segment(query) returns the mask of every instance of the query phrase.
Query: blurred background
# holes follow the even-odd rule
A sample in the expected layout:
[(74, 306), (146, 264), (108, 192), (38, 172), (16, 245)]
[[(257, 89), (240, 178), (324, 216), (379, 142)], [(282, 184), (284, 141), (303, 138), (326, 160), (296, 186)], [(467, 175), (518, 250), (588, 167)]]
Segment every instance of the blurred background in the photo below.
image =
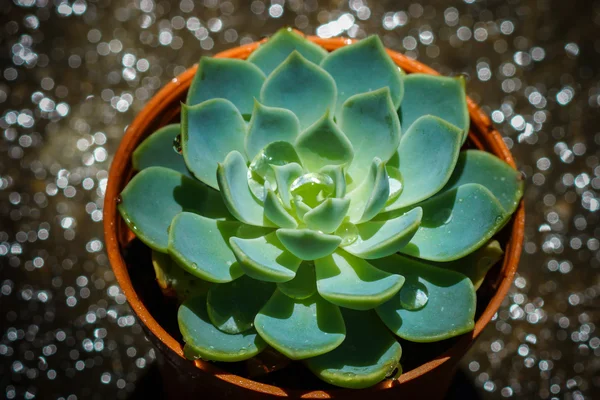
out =
[(526, 178), (527, 228), (520, 268), (509, 296), (490, 325), (464, 359), (453, 391), (455, 398), (582, 399), (600, 398), (600, 280), (600, 229), (598, 225), (600, 203), (600, 1), (508, 0), (420, 1), (326, 0), (0, 0), (0, 398), (84, 399), (143, 398), (161, 393), (155, 365), (155, 354), (114, 279), (103, 246), (102, 210), (109, 165), (128, 123), (156, 91), (203, 56), (256, 40), (287, 26), (324, 37), (381, 35), (385, 45), (451, 75), (464, 74), (468, 80), (468, 94), (491, 115)]

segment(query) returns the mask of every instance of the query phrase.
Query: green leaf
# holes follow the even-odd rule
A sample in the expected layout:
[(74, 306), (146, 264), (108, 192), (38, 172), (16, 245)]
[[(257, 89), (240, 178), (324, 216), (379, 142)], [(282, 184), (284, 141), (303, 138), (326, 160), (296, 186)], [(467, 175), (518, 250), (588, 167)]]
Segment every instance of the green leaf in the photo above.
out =
[(303, 199), (299, 196), (295, 196), (293, 200), (293, 208), (297, 216), (302, 221), (305, 215), (308, 212), (313, 209), (301, 200)]
[(290, 210), (292, 207), (292, 198), (290, 190), (290, 187), (293, 181), (302, 175), (303, 171), (301, 166), (297, 163), (289, 163), (281, 166), (273, 165), (272, 168), (274, 172), (279, 194), (284, 206)]
[(343, 166), (339, 165), (330, 165), (321, 169), (320, 173), (327, 175), (331, 177), (334, 183), (335, 187), (335, 192), (334, 194), (336, 198), (343, 198), (346, 194), (346, 181), (345, 174)]
[(167, 253), (168, 235), (167, 231), (173, 217), (184, 210), (194, 212), (215, 219), (231, 218), (218, 192), (193, 179), (187, 177), (176, 171), (162, 167), (150, 167), (141, 171), (133, 177), (121, 194), (118, 209), (128, 226), (140, 240), (153, 249), (163, 253)]
[(273, 232), (265, 236), (253, 239), (246, 239), (235, 237), (230, 238), (230, 243), (236, 257), (246, 274), (256, 279), (273, 282), (285, 282), (293, 279), (301, 262), (298, 258), (291, 254), (286, 249)]
[(271, 346), (284, 355), (293, 360), (305, 359), (329, 352), (341, 344), (345, 336), (345, 328), (343, 319), (339, 308), (316, 295), (304, 300), (293, 299), (277, 290), (271, 298), (258, 314), (255, 319), (255, 328), (263, 339)]
[(351, 144), (348, 139), (331, 118), (329, 112), (327, 112), (311, 126), (300, 134), (296, 140), (295, 147), (302, 161), (304, 167), (310, 171), (315, 172), (326, 166), (337, 165), (347, 165), (352, 161), (354, 152)]
[(277, 196), (271, 189), (266, 189), (267, 193), (264, 204), (264, 212), (266, 217), (277, 226), (285, 228), (296, 228), (298, 225), (296, 221), (292, 215), (285, 209), (282, 203)]
[(460, 153), (457, 163), (452, 176), (442, 191), (447, 191), (459, 186), (470, 183), (477, 183), (484, 186), (489, 189), (502, 205), (508, 214), (512, 214), (516, 209), (523, 194), (523, 190), (524, 182), (521, 174), (509, 165), (492, 154), (483, 151), (475, 150), (468, 150)]
[(174, 295), (181, 301), (199, 295), (206, 295), (212, 283), (201, 279), (187, 272), (176, 264), (168, 254), (162, 253), (152, 250), (152, 262), (156, 277), (157, 282), (165, 295), (170, 296)]
[[(377, 313), (390, 330), (400, 337), (404, 339), (416, 342), (433, 342), (456, 336), (471, 331), (474, 327), (474, 319), (476, 308), (476, 295), (471, 281), (463, 275), (456, 272), (435, 267), (419, 261), (399, 255), (394, 255), (372, 261), (373, 265), (390, 273), (398, 273), (403, 275), (406, 280), (404, 286), (396, 296), (376, 309)], [(421, 297), (415, 299), (415, 294)]]
[(400, 345), (373, 311), (358, 311), (346, 309), (342, 309), (342, 313), (346, 326), (346, 337), (343, 343), (335, 349), (325, 354), (305, 360), (307, 367), (318, 377), (328, 383), (345, 388), (356, 389), (366, 388), (374, 385), (392, 374), (399, 366), (402, 350)]
[(383, 209), (389, 196), (389, 183), (385, 165), (380, 159), (376, 158), (373, 160), (368, 173), (364, 180), (352, 191), (347, 196), (351, 199), (350, 208), (348, 214), (352, 223), (358, 223), (367, 221), (371, 219)]
[[(488, 189), (478, 184), (467, 184), (429, 199), (419, 205), (423, 210), (423, 216), (420, 227), (407, 246), (399, 251), (415, 257), (433, 261), (451, 261), (464, 257), (477, 249), (487, 242), (506, 222), (510, 215), (506, 214), (501, 205)], [(397, 210), (401, 212), (406, 210)]]
[(192, 107), (182, 105), (181, 115), (182, 123), (182, 143), (183, 156), (186, 164), (195, 177), (213, 188), (218, 189), (216, 173), (218, 163), (222, 161), (230, 151), (235, 150), (243, 152), (246, 129), (246, 124), (239, 112), (231, 102), (223, 99), (213, 99)]
[(206, 307), (206, 297), (200, 296), (185, 301), (178, 309), (178, 322), (181, 333), (186, 344), (184, 351), (188, 357), (193, 358), (199, 357), (206, 360), (232, 362), (245, 360), (253, 357), (266, 348), (266, 343), (257, 333), (254, 328), (238, 334), (227, 334), (216, 328), (209, 319)]
[(332, 233), (338, 228), (343, 221), (348, 211), (350, 204), (350, 199), (346, 198), (330, 198), (323, 201), (322, 203), (306, 213), (303, 217), (304, 222), (307, 224), (308, 228), (326, 233)]
[(295, 51), (269, 75), (261, 90), (261, 100), (263, 104), (274, 107), (284, 108), (290, 110), (298, 117), (301, 129), (305, 129), (319, 119), (328, 109), (332, 109), (335, 105), (336, 97), (336, 86), (331, 76), (317, 65), (307, 60), (299, 52)]
[(236, 232), (241, 223), (230, 221), (216, 221), (193, 213), (183, 212), (174, 217), (169, 230), (169, 236), (168, 249), (169, 253), (180, 266), (188, 272), (206, 281), (221, 283), (231, 281), (243, 275), (243, 271), (237, 262), (233, 253), (228, 244), (229, 237)]
[(338, 94), (336, 115), (340, 115), (342, 104), (349, 98), (354, 95), (386, 87), (390, 90), (391, 98), (395, 108), (399, 108), (403, 95), (403, 77), (399, 69), (387, 53), (378, 36), (372, 36), (347, 46), (342, 47), (332, 52), (322, 61), (321, 65), (334, 79), (338, 89)]
[(345, 102), (338, 117), (338, 124), (351, 143), (354, 150), (354, 158), (347, 171), (356, 183), (361, 183), (368, 171), (368, 167), (376, 156), (384, 162), (388, 161), (396, 151), (400, 142), (400, 125), (397, 112), (390, 96), (390, 91), (388, 86), (374, 91), (355, 95)]
[(387, 273), (374, 267), (366, 261), (343, 251), (339, 250), (329, 256), (315, 260), (318, 293), (326, 300), (341, 307), (358, 310), (365, 310), (374, 308), (387, 301), (399, 291), (404, 282), (404, 278), (399, 275)]
[(247, 60), (258, 66), (267, 76), (289, 56), (293, 51), (297, 51), (309, 61), (318, 65), (324, 57), (328, 54), (326, 50), (319, 46), (311, 42), (289, 28), (283, 28), (278, 31), (268, 40), (251, 53)]
[(479, 289), (484, 280), (486, 275), (492, 266), (493, 266), (502, 259), (503, 251), (498, 241), (492, 240), (484, 246), (463, 258), (454, 261), (442, 263), (441, 262), (435, 263), (429, 262), (438, 267), (450, 269), (466, 276), (471, 280), (474, 286), (475, 290)]
[(288, 251), (297, 257), (302, 260), (314, 260), (331, 254), (342, 241), (338, 236), (330, 235), (308, 229), (278, 229), (275, 234)]
[(251, 225), (262, 226), (274, 226), (264, 217), (264, 209), (251, 193), (248, 184), (248, 168), (242, 155), (236, 151), (232, 151), (226, 157), (223, 163), (219, 163), (217, 170), (217, 180), (225, 204), (233, 216), (240, 221)]
[(254, 99), (258, 97), (262, 86), (265, 80), (265, 75), (258, 67), (246, 61), (237, 59), (202, 57), (187, 96), (187, 104), (191, 106), (216, 98), (226, 99), (232, 102), (241, 114), (252, 114)]
[[(139, 171), (152, 166), (159, 166), (171, 169), (179, 172), (189, 177), (193, 176), (186, 166), (184, 159), (174, 148), (174, 142), (181, 133), (181, 124), (172, 124), (163, 127), (154, 132), (139, 145), (133, 153), (132, 158), (133, 168)], [(168, 151), (168, 148), (173, 148), (173, 151)]]
[(358, 231), (358, 239), (343, 249), (347, 252), (364, 259), (374, 259), (388, 256), (399, 251), (408, 244), (416, 232), (420, 224), (423, 213), (421, 208), (418, 207), (398, 217), (383, 221), (370, 221), (357, 225)]
[(296, 276), (291, 280), (286, 282), (278, 283), (277, 286), (280, 291), (289, 297), (302, 300), (312, 296), (317, 292), (316, 283), (315, 268), (313, 263), (303, 262), (300, 266), (296, 273)]
[(282, 141), (293, 143), (300, 132), (300, 127), (298, 118), (290, 111), (282, 108), (268, 107), (261, 104), (256, 100), (248, 128), (248, 134), (246, 138), (245, 145), (246, 153), (249, 159), (253, 159), (264, 147), (273, 142)]
[(386, 211), (409, 206), (429, 198), (442, 189), (451, 176), (458, 159), (461, 143), (461, 130), (434, 116), (424, 116), (412, 124), (402, 139), (398, 148), (399, 158), (399, 169), (404, 186), (401, 193), (394, 202), (386, 207)]
[(213, 285), (208, 293), (207, 300), (207, 310), (209, 318), (215, 327), (224, 332), (230, 334), (236, 334), (247, 331), (253, 327), (255, 316), (266, 303), (272, 295), (276, 287), (273, 283), (265, 282), (253, 279), (247, 276), (243, 276), (231, 282), (221, 284)]
[(416, 120), (425, 115), (432, 115), (438, 117), (459, 128), (462, 133), (461, 145), (465, 141), (468, 135), (470, 121), (467, 107), (464, 77), (455, 78), (415, 73), (404, 76), (404, 97), (400, 111), (400, 121), (405, 128), (409, 128)]

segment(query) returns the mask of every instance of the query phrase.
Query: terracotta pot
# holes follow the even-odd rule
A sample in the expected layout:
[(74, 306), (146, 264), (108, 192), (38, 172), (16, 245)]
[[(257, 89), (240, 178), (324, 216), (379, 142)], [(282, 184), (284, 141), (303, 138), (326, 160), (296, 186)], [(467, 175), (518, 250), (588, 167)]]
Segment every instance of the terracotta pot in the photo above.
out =
[[(386, 380), (371, 388), (362, 390), (333, 389), (319, 390), (286, 389), (258, 382), (223, 370), (211, 363), (202, 361), (189, 361), (184, 358), (182, 344), (166, 331), (150, 312), (134, 288), (128, 266), (125, 261), (123, 250), (134, 238), (117, 211), (118, 196), (133, 175), (131, 160), (132, 153), (141, 142), (158, 128), (177, 119), (180, 111), (180, 102), (185, 100), (185, 95), (198, 67), (194, 66), (172, 80), (153, 97), (128, 128), (116, 153), (110, 170), (104, 206), (104, 222), (106, 249), (117, 280), (139, 320), (143, 325), (150, 339), (158, 349), (158, 357), (167, 390), (178, 398), (205, 396), (209, 398), (268, 398), (283, 397), (319, 399), (336, 398), (412, 398), (416, 397), (442, 398), (449, 386), (458, 362), (493, 317), (511, 286), (518, 264), (522, 248), (525, 215), (523, 201), (504, 231), (506, 238), (503, 242), (505, 254), (502, 266), (493, 273), (488, 274), (487, 282), (489, 302), (477, 305), (484, 310), (479, 315), (473, 331), (458, 338), (449, 349), (418, 367), (405, 372), (396, 380)], [(488, 118), (472, 100), (467, 99), (471, 121), (470, 141), (476, 147), (494, 154), (515, 168), (515, 164), (510, 152)], [(399, 53), (387, 50), (395, 63), (408, 73), (417, 72), (438, 75), (436, 71)], [(256, 42), (219, 53), (214, 57), (246, 59), (250, 53), (256, 49), (260, 42)], [(324, 39), (311, 36), (307, 38), (330, 51), (349, 44), (354, 40), (342, 38)], [(147, 270), (150, 276), (152, 268), (149, 264)]]

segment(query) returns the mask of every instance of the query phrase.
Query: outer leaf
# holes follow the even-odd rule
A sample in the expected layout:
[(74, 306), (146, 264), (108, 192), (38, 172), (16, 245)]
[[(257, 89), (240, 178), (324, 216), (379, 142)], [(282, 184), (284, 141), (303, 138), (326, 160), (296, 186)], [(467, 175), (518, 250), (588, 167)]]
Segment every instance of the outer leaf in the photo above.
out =
[[(422, 262), (399, 255), (394, 255), (372, 261), (373, 265), (388, 272), (401, 274), (407, 279), (400, 292), (390, 300), (376, 309), (383, 322), (397, 335), (404, 339), (416, 342), (432, 342), (442, 340), (468, 332), (473, 329), (476, 306), (476, 295), (471, 281), (463, 275), (455, 272), (431, 266)], [(422, 308), (415, 310), (403, 309), (403, 291), (411, 292), (414, 287), (420, 287), (428, 293), (428, 301)]]
[(253, 279), (247, 276), (242, 276), (234, 281), (227, 283), (212, 286), (208, 293), (207, 300), (207, 310), (210, 320), (216, 328), (224, 332), (230, 334), (237, 334), (248, 330), (252, 328), (254, 324), (254, 318), (259, 311), (266, 303), (274, 292), (275, 288), (274, 284)]
[(141, 241), (153, 249), (163, 253), (167, 252), (168, 234), (167, 230), (174, 216), (184, 210), (195, 212), (210, 218), (217, 219), (231, 218), (221, 199), (219, 193), (200, 183), (173, 170), (162, 167), (149, 167), (134, 176), (120, 195), (121, 201), (118, 208), (123, 218), (129, 227)]
[(284, 206), (277, 196), (271, 189), (267, 189), (267, 193), (264, 204), (264, 212), (266, 217), (277, 226), (285, 228), (296, 228), (298, 225), (295, 219), (288, 212), (284, 207)]
[(261, 105), (258, 101), (255, 101), (254, 109), (249, 123), (248, 132), (245, 143), (246, 154), (251, 161), (264, 147), (273, 142), (278, 141), (285, 141), (293, 144), (300, 131), (299, 119), (289, 110)]
[(344, 134), (333, 121), (327, 111), (322, 117), (311, 126), (300, 134), (296, 140), (295, 147), (302, 161), (304, 167), (313, 172), (317, 171), (324, 167), (334, 165), (344, 165), (348, 164), (352, 161), (354, 153), (352, 146)]
[(235, 150), (228, 154), (223, 163), (218, 165), (217, 174), (217, 179), (224, 202), (227, 208), (235, 218), (250, 225), (263, 226), (274, 226), (264, 217), (264, 209), (252, 195), (248, 186), (248, 168), (242, 155)]
[(453, 270), (467, 276), (473, 283), (475, 290), (479, 289), (491, 267), (501, 260), (503, 253), (503, 251), (498, 241), (492, 240), (485, 246), (463, 258), (451, 262), (439, 263), (432, 263), (436, 266)]
[(273, 232), (268, 235), (254, 239), (246, 239), (235, 237), (230, 238), (230, 243), (237, 259), (241, 264), (246, 274), (256, 279), (273, 282), (285, 282), (293, 279), (301, 262), (298, 258), (288, 252)]
[(239, 334), (230, 335), (219, 330), (209, 320), (206, 308), (206, 298), (201, 296), (187, 300), (179, 307), (178, 320), (180, 330), (186, 344), (184, 351), (189, 358), (201, 357), (206, 360), (225, 361), (229, 362), (246, 360), (253, 357), (262, 351), (267, 346), (263, 339), (257, 334), (255, 329), (251, 329)]
[(231, 281), (243, 275), (243, 271), (237, 262), (233, 253), (228, 244), (229, 237), (241, 226), (238, 222), (213, 220), (193, 213), (183, 212), (174, 217), (169, 230), (169, 238), (168, 247), (169, 253), (178, 264), (186, 271), (206, 281), (221, 283)]
[(459, 128), (462, 132), (462, 143), (466, 140), (469, 129), (469, 118), (465, 90), (465, 82), (463, 77), (454, 78), (415, 73), (404, 76), (404, 99), (400, 108), (402, 125), (406, 128), (410, 127), (416, 120), (425, 115), (434, 115)]
[(436, 117), (425, 115), (412, 124), (402, 139), (398, 149), (400, 163), (399, 168), (402, 178), (404, 187), (398, 198), (384, 209), (388, 211), (404, 207), (417, 203), (430, 197), (442, 189), (449, 179), (456, 164), (461, 144), (462, 133), (459, 129)]
[(376, 35), (347, 46), (341, 47), (328, 55), (320, 65), (333, 76), (338, 89), (338, 95), (336, 115), (340, 115), (342, 104), (351, 96), (385, 87), (389, 87), (394, 107), (399, 108), (403, 95), (403, 78), (399, 68), (394, 63), (386, 52), (381, 40)]
[(325, 301), (317, 295), (304, 300), (298, 300), (290, 298), (277, 290), (272, 297), (256, 316), (255, 321), (255, 328), (263, 339), (271, 346), (289, 358), (296, 360), (312, 357), (329, 352), (341, 344), (345, 336), (345, 328), (343, 319), (338, 307)]
[(512, 214), (516, 209), (523, 194), (523, 188), (524, 184), (522, 175), (507, 164), (495, 156), (489, 153), (477, 150), (468, 150), (460, 153), (456, 167), (449, 181), (443, 189), (443, 191), (447, 191), (459, 186), (469, 183), (477, 183), (482, 185), (489, 189), (502, 205), (508, 214)]
[(387, 273), (374, 267), (362, 259), (340, 250), (328, 256), (315, 261), (317, 277), (317, 288), (320, 295), (328, 301), (341, 307), (358, 310), (365, 310), (374, 308), (387, 301), (399, 291), (404, 282), (404, 278), (399, 275)]
[(290, 191), (290, 186), (295, 179), (302, 175), (303, 171), (301, 166), (296, 163), (291, 163), (279, 166), (272, 166), (275, 176), (279, 195), (285, 208), (291, 208), (292, 197)]
[(230, 101), (222, 99), (213, 99), (192, 107), (182, 105), (181, 113), (182, 123), (182, 144), (183, 156), (186, 164), (196, 178), (218, 190), (216, 174), (217, 164), (223, 160), (231, 150), (235, 150), (243, 152), (246, 129), (246, 125), (240, 113)]
[(479, 184), (467, 184), (442, 194), (420, 204), (423, 209), (423, 217), (419, 228), (408, 245), (401, 250), (402, 253), (433, 261), (452, 261), (463, 257), (477, 249), (489, 240), (505, 223), (510, 216), (505, 211), (489, 190)]
[(303, 219), (304, 221), (310, 229), (317, 230), (326, 233), (332, 233), (338, 228), (343, 221), (348, 211), (350, 204), (350, 199), (346, 198), (330, 198), (325, 200), (318, 206), (304, 214)]
[(412, 238), (416, 232), (420, 224), (423, 213), (421, 208), (418, 207), (402, 215), (385, 221), (370, 221), (357, 225), (358, 231), (358, 239), (344, 248), (345, 251), (361, 258), (370, 259), (385, 257), (400, 251)]
[(218, 58), (202, 57), (199, 64), (198, 69), (190, 87), (187, 98), (187, 104), (191, 106), (209, 100), (219, 98), (226, 99), (232, 102), (242, 115), (252, 113), (254, 99), (258, 97), (262, 86), (265, 80), (265, 74), (253, 64), (242, 60), (226, 58)]
[(362, 312), (342, 308), (342, 313), (346, 326), (347, 331), (345, 340), (340, 346), (328, 353), (306, 360), (306, 364), (313, 373), (326, 382), (338, 386), (354, 389), (366, 388), (379, 382), (389, 375), (398, 367), (402, 353), (402, 349), (400, 345), (373, 311)]
[(338, 117), (338, 122), (344, 133), (352, 144), (355, 154), (352, 162), (348, 168), (348, 172), (356, 183), (360, 183), (368, 172), (368, 168), (374, 157), (380, 158), (383, 162), (387, 162), (395, 152), (400, 142), (400, 125), (397, 112), (390, 96), (390, 91), (388, 86), (374, 91), (355, 95), (345, 102)]
[(206, 295), (212, 283), (207, 281), (202, 280), (180, 268), (172, 259), (168, 254), (162, 253), (152, 250), (152, 260), (157, 282), (166, 296), (172, 297), (176, 296), (181, 301), (199, 295)]
[(181, 124), (172, 124), (163, 127), (154, 132), (137, 147), (132, 156), (132, 162), (134, 169), (139, 171), (152, 166), (159, 166), (175, 170), (187, 176), (192, 177), (191, 173), (188, 169), (182, 156), (174, 150), (172, 151), (165, 150), (174, 145), (174, 142), (181, 133)]
[(307, 40), (300, 35), (289, 28), (284, 28), (275, 33), (267, 42), (259, 46), (260, 47), (250, 54), (247, 60), (258, 66), (267, 76), (289, 56), (293, 51), (297, 51), (309, 61), (318, 65), (328, 52), (321, 47)]
[(389, 183), (385, 165), (382, 161), (375, 157), (372, 163), (368, 174), (364, 180), (351, 192), (347, 195), (351, 201), (349, 212), (350, 221), (354, 223), (358, 223), (367, 221), (371, 219), (383, 209), (389, 196)]
[(306, 299), (312, 296), (317, 292), (316, 283), (315, 268), (313, 263), (303, 262), (300, 266), (296, 273), (296, 276), (290, 281), (279, 283), (277, 285), (280, 291), (289, 297), (301, 300)]
[(341, 238), (333, 235), (329, 235), (308, 229), (278, 229), (276, 232), (278, 238), (288, 251), (297, 257), (303, 260), (314, 260), (331, 254), (341, 242)]
[(299, 119), (301, 129), (305, 129), (317, 120), (328, 110), (335, 106), (336, 94), (336, 85), (330, 75), (318, 66), (305, 59), (295, 50), (290, 56), (269, 75), (261, 90), (261, 99), (263, 103), (270, 106), (284, 108), (292, 111)]

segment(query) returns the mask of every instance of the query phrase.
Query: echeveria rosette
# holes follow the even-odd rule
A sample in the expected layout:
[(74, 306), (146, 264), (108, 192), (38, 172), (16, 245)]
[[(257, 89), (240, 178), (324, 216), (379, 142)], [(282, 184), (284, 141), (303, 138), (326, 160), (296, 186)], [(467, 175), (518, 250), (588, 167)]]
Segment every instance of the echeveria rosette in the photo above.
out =
[[(438, 341), (470, 331), (474, 326), (475, 288), (502, 253), (498, 243), (490, 240), (514, 212), (523, 191), (519, 173), (497, 158), (479, 150), (460, 151), (470, 127), (463, 79), (416, 74), (405, 75), (393, 62), (376, 36), (329, 53), (287, 28), (276, 33), (245, 60), (203, 58), (182, 110), (181, 125), (171, 125), (154, 133), (135, 151), (133, 165), (140, 171), (122, 192), (119, 210), (136, 235), (154, 251), (155, 268), (162, 287), (175, 290), (182, 301), (178, 319), (189, 357), (220, 361), (240, 361), (255, 356), (269, 345), (290, 359), (303, 361), (320, 378), (339, 387), (361, 388), (376, 384), (398, 367), (402, 350), (392, 334), (414, 342)], [(180, 134), (181, 155), (165, 147)]]

